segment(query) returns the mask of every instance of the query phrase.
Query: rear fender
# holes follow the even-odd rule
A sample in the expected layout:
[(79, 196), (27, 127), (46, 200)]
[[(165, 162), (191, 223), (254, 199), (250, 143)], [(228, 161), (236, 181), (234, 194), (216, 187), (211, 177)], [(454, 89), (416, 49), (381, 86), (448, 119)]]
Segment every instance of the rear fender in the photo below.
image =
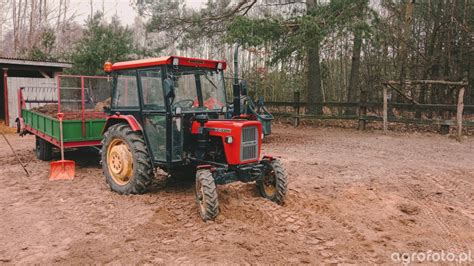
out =
[(124, 123), (128, 124), (133, 131), (142, 131), (142, 127), (141, 126), (135, 118), (134, 116), (130, 115), (112, 115), (108, 117), (107, 116), (107, 120), (103, 130), (102, 133), (103, 134), (112, 126), (116, 124), (123, 123)]

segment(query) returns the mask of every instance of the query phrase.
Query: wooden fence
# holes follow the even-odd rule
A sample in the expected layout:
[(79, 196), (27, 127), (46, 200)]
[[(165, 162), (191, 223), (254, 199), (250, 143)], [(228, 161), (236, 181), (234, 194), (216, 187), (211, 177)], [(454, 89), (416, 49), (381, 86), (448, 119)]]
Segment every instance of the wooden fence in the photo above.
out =
[[(366, 92), (361, 92), (361, 102), (333, 102), (311, 103), (313, 106), (330, 108), (328, 109), (337, 108), (343, 110), (352, 108), (357, 110), (356, 114), (345, 114), (344, 110), (336, 114), (318, 114), (320, 115), (308, 114), (305, 110), (309, 103), (301, 101), (299, 92), (294, 93), (292, 102), (265, 102), (265, 105), (271, 108), (275, 116), (284, 116), (293, 118), (294, 127), (297, 127), (302, 119), (311, 119), (358, 120), (358, 130), (364, 130), (368, 121), (382, 121), (384, 131), (388, 131), (388, 126), (390, 122), (413, 124), (438, 125), (441, 127), (440, 131), (442, 134), (449, 132), (449, 126), (457, 126), (457, 138), (460, 140), (463, 126), (474, 127), (474, 121), (463, 120), (463, 114), (467, 113), (474, 114), (474, 105), (464, 105), (464, 93), (467, 86), (467, 82), (430, 81), (422, 80), (415, 81), (406, 81), (402, 84), (405, 86), (423, 84), (440, 84), (454, 87), (457, 92), (457, 104), (444, 104), (420, 103), (411, 98), (400, 89), (395, 87), (401, 83), (397, 81), (391, 81), (384, 83), (383, 94), (383, 100), (379, 102), (367, 102)], [(419, 113), (426, 112), (438, 112), (444, 115), (442, 118), (430, 119), (425, 119), (409, 117), (397, 117), (389, 114), (391, 110), (406, 111)], [(390, 98), (387, 93), (391, 90), (394, 91), (404, 98), (406, 102), (390, 102)], [(382, 115), (378, 115), (368, 110), (382, 110)], [(455, 119), (452, 119), (446, 114), (455, 113)], [(277, 111), (283, 107), (283, 112)]]

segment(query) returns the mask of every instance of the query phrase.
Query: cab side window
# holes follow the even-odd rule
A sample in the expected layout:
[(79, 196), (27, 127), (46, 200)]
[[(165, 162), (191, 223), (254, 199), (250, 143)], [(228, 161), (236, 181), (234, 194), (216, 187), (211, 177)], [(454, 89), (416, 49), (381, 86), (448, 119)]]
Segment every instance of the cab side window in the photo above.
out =
[(141, 82), (141, 86), (143, 94), (144, 107), (148, 109), (159, 110), (164, 111), (165, 109), (162, 81), (162, 75), (161, 71), (158, 67), (157, 69), (145, 70), (140, 71), (139, 74)]
[(136, 75), (136, 70), (125, 70), (123, 71), (118, 71), (115, 78), (115, 86), (114, 95), (112, 103), (112, 108), (139, 108), (139, 102), (138, 89)]

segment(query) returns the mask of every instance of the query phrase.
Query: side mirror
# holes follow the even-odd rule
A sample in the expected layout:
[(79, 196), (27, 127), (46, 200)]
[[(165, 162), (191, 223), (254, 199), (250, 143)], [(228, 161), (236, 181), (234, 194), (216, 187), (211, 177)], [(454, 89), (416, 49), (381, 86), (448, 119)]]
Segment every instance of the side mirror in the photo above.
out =
[(174, 98), (175, 96), (173, 85), (173, 81), (170, 79), (168, 78), (164, 80), (164, 84), (165, 96), (168, 98)]

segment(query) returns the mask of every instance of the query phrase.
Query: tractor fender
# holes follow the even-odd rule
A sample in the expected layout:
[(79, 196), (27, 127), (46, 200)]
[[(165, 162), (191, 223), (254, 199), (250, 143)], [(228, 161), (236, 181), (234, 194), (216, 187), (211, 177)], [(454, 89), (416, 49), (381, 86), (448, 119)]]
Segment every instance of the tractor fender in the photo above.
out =
[(207, 164), (205, 165), (199, 165), (197, 166), (197, 170), (210, 170), (211, 172), (215, 172), (216, 170), (216, 168), (214, 166)]
[(108, 129), (110, 127), (116, 124), (121, 123), (127, 123), (133, 131), (142, 131), (142, 128), (134, 116), (130, 115), (124, 115), (116, 114), (107, 117), (106, 123), (102, 132), (103, 135)]
[(273, 161), (279, 158), (280, 158), (280, 156), (264, 155), (263, 158), (263, 160)]

